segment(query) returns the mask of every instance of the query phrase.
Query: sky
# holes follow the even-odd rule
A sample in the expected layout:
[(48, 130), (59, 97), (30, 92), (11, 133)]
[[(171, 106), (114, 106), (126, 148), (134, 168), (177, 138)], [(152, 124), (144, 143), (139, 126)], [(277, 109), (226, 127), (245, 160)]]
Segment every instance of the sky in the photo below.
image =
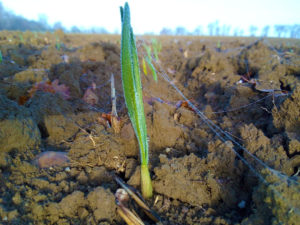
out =
[[(244, 29), (247, 33), (251, 24), (260, 28), (269, 25), (281, 24), (286, 25), (300, 24), (300, 0), (253, 0), (249, 1), (237, 0), (167, 0), (128, 0), (130, 6), (132, 23), (135, 34), (150, 33), (159, 33), (164, 26), (173, 29), (179, 26), (185, 27), (187, 30), (192, 31), (199, 25), (203, 27), (204, 31), (207, 31), (207, 24), (218, 20), (220, 25), (229, 25), (232, 27)], [(121, 0), (21, 0), (0, 0), (5, 8), (17, 14), (33, 20), (38, 20), (41, 15), (46, 15), (48, 19), (48, 23), (52, 25), (56, 22), (61, 22), (65, 27), (70, 28), (75, 25), (80, 28), (99, 27), (104, 27), (110, 32), (120, 32), (120, 15), (119, 6), (124, 5), (125, 1)]]

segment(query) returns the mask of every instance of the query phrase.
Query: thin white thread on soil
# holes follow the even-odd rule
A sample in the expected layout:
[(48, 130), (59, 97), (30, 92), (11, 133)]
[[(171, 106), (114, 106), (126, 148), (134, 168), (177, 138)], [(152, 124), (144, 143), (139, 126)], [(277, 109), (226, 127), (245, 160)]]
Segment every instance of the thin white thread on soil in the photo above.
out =
[(248, 107), (262, 101), (263, 100), (269, 97), (273, 96), (273, 92), (272, 94), (268, 94), (268, 95), (257, 100), (251, 103), (238, 107), (226, 110), (213, 112), (206, 112), (203, 114), (219, 114), (231, 112), (237, 111)]
[[(233, 108), (226, 110), (217, 111), (213, 112), (201, 112), (206, 115), (211, 114), (220, 114), (232, 112), (241, 110), (258, 103), (264, 100), (269, 97), (280, 97), (289, 95), (290, 93), (275, 94), (274, 91), (273, 93), (269, 93), (269, 94), (255, 101), (245, 105), (243, 105), (239, 107)], [(152, 98), (157, 96), (154, 96), (150, 94)], [(165, 101), (161, 99), (161, 102), (163, 102)], [(159, 99), (158, 96), (157, 99)]]
[(278, 97), (285, 96), (289, 95), (289, 93), (285, 94), (286, 93), (283, 93), (279, 95), (275, 96), (275, 94), (276, 93), (272, 92), (270, 93), (264, 97), (261, 98), (255, 101), (245, 105), (238, 107), (226, 110), (213, 112), (206, 112), (203, 114), (219, 114), (231, 112), (237, 111), (248, 107), (262, 101), (263, 100), (264, 100), (269, 97)]
[[(286, 179), (287, 175), (280, 173), (280, 172), (273, 169), (266, 164), (254, 155), (251, 153), (244, 147), (239, 143), (232, 138), (228, 133), (223, 130), (217, 125), (206, 117), (203, 112), (200, 111), (195, 105), (191, 103), (173, 82), (172, 83), (170, 79), (168, 76), (164, 71), (162, 67), (158, 64), (162, 73), (158, 73), (179, 93), (179, 94), (189, 105), (214, 133), (224, 142), (226, 142), (226, 140), (224, 137), (231, 141), (235, 144), (251, 157), (254, 159), (264, 167), (266, 168), (276, 175), (285, 177)], [(257, 173), (255, 169), (246, 161), (244, 162), (252, 169), (253, 169), (256, 174), (261, 176), (261, 175)], [(242, 157), (237, 151), (233, 149), (238, 156)], [(298, 182), (293, 180), (288, 177), (291, 181), (296, 183), (299, 184)], [(243, 158), (244, 159), (241, 158), (242, 161), (246, 160)], [(264, 179), (263, 176), (262, 179)]]
[[(287, 184), (288, 181), (295, 184), (295, 185), (299, 185), (299, 182), (278, 171), (273, 169), (257, 157), (251, 153), (244, 147), (240, 143), (235, 140), (233, 136), (225, 131), (213, 122), (206, 117), (203, 112), (202, 112), (193, 104), (189, 100), (171, 80), (162, 67), (160, 63), (156, 61), (152, 54), (152, 59), (159, 68), (161, 72), (157, 71), (157, 73), (173, 87), (178, 93), (188, 104), (197, 114), (202, 120), (220, 139), (224, 143), (229, 146), (243, 163), (248, 166), (248, 167), (264, 184), (268, 186), (269, 182), (258, 172), (256, 170), (250, 163), (233, 148), (232, 149), (227, 140), (231, 141), (233, 143), (249, 156), (274, 175)], [(281, 193), (274, 188), (276, 187), (271, 186), (272, 190), (275, 194), (277, 196), (288, 204), (288, 206), (294, 210), (294, 212), (300, 215), (300, 210), (294, 206), (289, 204), (287, 200), (280, 194)], [(269, 97), (271, 95), (267, 95), (265, 98)], [(144, 52), (142, 56), (145, 56)]]
[[(197, 108), (191, 103), (179, 89), (170, 79), (161, 66), (159, 64), (161, 72), (163, 73), (159, 73), (180, 95), (185, 101), (187, 101), (189, 105), (206, 124), (220, 139), (220, 140), (232, 149), (235, 153), (239, 158), (241, 160), (245, 163), (248, 167), (264, 184), (269, 185), (269, 184), (263, 176), (259, 173), (256, 170), (250, 163), (233, 148), (231, 148), (230, 144), (227, 142), (226, 138), (232, 142), (246, 153), (260, 164), (265, 168), (267, 168), (270, 172), (276, 176), (281, 180), (285, 182), (289, 181), (299, 186), (299, 182), (278, 171), (273, 169), (266, 164), (254, 155), (251, 153), (244, 147), (239, 143), (232, 138), (228, 133), (222, 130), (219, 126), (215, 124), (210, 120)], [(280, 198), (285, 201), (286, 201), (286, 199), (282, 197), (282, 196), (279, 191), (278, 191), (272, 186), (271, 188), (274, 193)], [(300, 209), (295, 208), (293, 205), (288, 205), (296, 212), (300, 215)]]

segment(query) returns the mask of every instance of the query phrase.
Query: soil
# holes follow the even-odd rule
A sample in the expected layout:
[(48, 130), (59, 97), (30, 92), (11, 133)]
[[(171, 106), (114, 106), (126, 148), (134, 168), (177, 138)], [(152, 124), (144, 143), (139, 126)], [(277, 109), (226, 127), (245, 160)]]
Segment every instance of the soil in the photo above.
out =
[[(159, 74), (167, 73), (172, 82), (166, 82), (160, 74), (156, 83), (150, 75), (142, 75), (142, 79), (150, 149), (149, 158), (154, 191), (154, 198), (146, 201), (160, 216), (163, 224), (296, 224), (300, 219), (300, 187), (299, 183), (300, 149), (300, 40), (211, 37), (186, 37), (160, 36), (155, 38), (162, 44), (157, 70)], [(116, 174), (139, 190), (140, 181), (138, 144), (128, 118), (123, 96), (120, 63), (120, 36), (102, 35), (65, 34), (59, 30), (54, 33), (8, 32), (3, 30), (0, 34), (0, 47), (3, 57), (0, 67), (0, 224), (126, 224), (117, 213), (114, 194), (119, 187), (111, 175)], [(121, 122), (121, 133), (115, 133), (101, 113), (111, 113), (110, 81), (111, 74), (115, 74), (115, 87), (117, 95), (117, 109)], [(184, 104), (183, 99), (171, 84), (175, 85), (211, 121), (232, 136), (241, 146), (217, 134), (196, 113)], [(50, 84), (57, 79), (61, 89), (68, 88), (68, 98), (56, 92), (39, 89), (29, 96), (29, 91), (37, 84), (44, 81)], [(87, 89), (92, 89), (96, 96), (95, 104), (89, 104), (82, 98)], [(150, 44), (153, 37), (136, 37), (141, 57), (143, 43)], [(151, 220), (137, 209), (145, 224), (152, 224)], [(250, 154), (262, 161), (263, 165), (257, 162)]]

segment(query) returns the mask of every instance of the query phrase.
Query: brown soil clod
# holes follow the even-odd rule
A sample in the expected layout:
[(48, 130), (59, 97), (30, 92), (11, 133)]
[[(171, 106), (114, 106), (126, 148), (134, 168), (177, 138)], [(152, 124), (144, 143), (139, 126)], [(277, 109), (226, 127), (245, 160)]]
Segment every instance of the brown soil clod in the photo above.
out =
[[(296, 224), (300, 221), (299, 202), (300, 91), (299, 86), (300, 60), (300, 48), (297, 40), (279, 39), (261, 39), (257, 41), (251, 38), (157, 36), (162, 46), (157, 65), (158, 83), (146, 76), (142, 76), (146, 119), (149, 138), (149, 166), (156, 198), (148, 202), (159, 215), (160, 219), (140, 200), (142, 210), (134, 209), (146, 225), (160, 220), (159, 224)], [(25, 42), (20, 45), (19, 32), (0, 31), (0, 47), (3, 57), (0, 67), (0, 220), (3, 224), (125, 224), (118, 214), (114, 194), (119, 186), (109, 174), (113, 172), (135, 187), (139, 187), (139, 150), (133, 129), (128, 119), (122, 88), (120, 61), (120, 35), (93, 35), (54, 33), (23, 33)], [(173, 84), (203, 113), (202, 120), (187, 101), (174, 89)], [(143, 42), (150, 43), (152, 37), (138, 37), (141, 50)], [(56, 34), (64, 47), (58, 50), (56, 46)], [(37, 157), (41, 169), (32, 163)], [(219, 40), (222, 44), (222, 49), (215, 49)], [(203, 120), (204, 116), (211, 120), (208, 124)], [(168, 83), (164, 78), (164, 73), (169, 76)], [(240, 154), (246, 161), (241, 160), (236, 153)], [(211, 123), (222, 128), (223, 133)], [(271, 175), (266, 166), (273, 169)], [(242, 75), (246, 79), (240, 84)], [(235, 140), (242, 144), (237, 147)]]

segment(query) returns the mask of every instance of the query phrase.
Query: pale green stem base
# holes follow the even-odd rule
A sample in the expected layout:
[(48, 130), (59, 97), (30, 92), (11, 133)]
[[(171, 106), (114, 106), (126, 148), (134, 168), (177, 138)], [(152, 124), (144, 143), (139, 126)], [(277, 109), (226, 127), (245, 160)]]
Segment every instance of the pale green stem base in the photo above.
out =
[(148, 167), (148, 165), (141, 165), (141, 186), (142, 196), (145, 198), (151, 198), (153, 194), (151, 179)]

